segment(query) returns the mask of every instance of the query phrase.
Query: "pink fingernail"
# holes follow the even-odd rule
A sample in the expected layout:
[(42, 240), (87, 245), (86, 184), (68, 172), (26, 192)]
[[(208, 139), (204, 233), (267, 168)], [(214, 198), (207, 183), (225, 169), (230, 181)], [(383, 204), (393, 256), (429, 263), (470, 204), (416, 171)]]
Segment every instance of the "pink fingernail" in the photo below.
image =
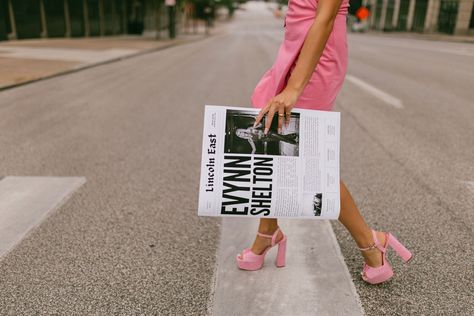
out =
[(264, 133), (265, 134), (267, 134), (269, 130), (269, 128), (265, 128)]

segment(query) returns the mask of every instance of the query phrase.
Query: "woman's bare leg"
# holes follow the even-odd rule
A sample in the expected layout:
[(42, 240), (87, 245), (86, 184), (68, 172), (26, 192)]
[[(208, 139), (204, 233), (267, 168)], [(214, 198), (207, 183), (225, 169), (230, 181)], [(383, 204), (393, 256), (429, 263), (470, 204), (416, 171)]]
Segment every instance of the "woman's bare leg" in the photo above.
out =
[[(278, 227), (277, 218), (261, 218), (258, 229), (259, 232), (265, 234), (269, 234), (269, 235), (273, 234)], [(271, 245), (271, 239), (257, 235), (256, 236), (254, 242), (251, 248), (252, 252), (256, 254), (261, 254), (265, 248)], [(282, 232), (278, 232), (276, 239), (276, 243), (283, 238)]]
[[(339, 217), (339, 221), (343, 224), (350, 233), (355, 241), (358, 247), (367, 247), (373, 244), (373, 239), (372, 232), (362, 216), (353, 199), (350, 193), (346, 187), (343, 181), (340, 181), (341, 209)], [(370, 250), (361, 252), (364, 257), (365, 261), (370, 266), (376, 267), (382, 265), (382, 259), (381, 252), (377, 249)], [(385, 236), (383, 232), (377, 231), (377, 239), (383, 244), (385, 243)]]
[[(339, 217), (339, 221), (343, 224), (352, 236), (358, 247), (368, 247), (374, 243), (371, 230), (360, 213), (350, 193), (346, 187), (343, 181), (340, 181), (341, 209)], [(381, 252), (377, 249), (373, 249), (371, 250), (361, 252), (367, 264), (373, 267), (381, 266), (382, 262), (382, 257)], [(264, 234), (272, 234), (277, 229), (278, 225), (277, 219), (273, 218), (261, 218), (260, 221), (258, 231)], [(254, 242), (251, 248), (254, 253), (261, 254), (266, 247), (272, 243), (270, 239), (256, 235)], [(377, 231), (378, 240), (383, 244), (385, 243), (385, 236), (383, 232)], [(283, 236), (281, 232), (279, 232), (276, 240), (279, 241)]]

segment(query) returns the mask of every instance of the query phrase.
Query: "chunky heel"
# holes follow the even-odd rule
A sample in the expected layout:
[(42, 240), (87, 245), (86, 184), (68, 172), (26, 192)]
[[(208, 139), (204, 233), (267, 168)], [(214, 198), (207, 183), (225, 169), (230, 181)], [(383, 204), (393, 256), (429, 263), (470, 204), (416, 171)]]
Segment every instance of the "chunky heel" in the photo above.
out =
[(276, 261), (276, 266), (279, 267), (283, 267), (285, 266), (286, 254), (286, 248), (287, 238), (285, 235), (284, 238), (278, 243), (278, 247)]
[(280, 228), (278, 227), (276, 231), (272, 235), (264, 234), (257, 232), (258, 235), (267, 238), (271, 238), (271, 244), (260, 254), (256, 254), (252, 252), (251, 248), (245, 248), (241, 254), (237, 254), (236, 258), (237, 264), (240, 269), (253, 271), (261, 269), (264, 263), (264, 259), (267, 251), (278, 244), (278, 251), (276, 261), (276, 267), (282, 267), (285, 265), (286, 247), (286, 243), (287, 237), (283, 233), (283, 237), (277, 244), (276, 239)]
[(411, 252), (393, 236), (393, 235), (389, 233), (388, 238), (388, 244), (402, 259), (406, 264), (412, 257), (413, 256)]
[(391, 233), (385, 232), (385, 241), (384, 245), (381, 244), (376, 235), (376, 231), (372, 230), (373, 238), (374, 242), (371, 246), (363, 248), (358, 248), (362, 251), (367, 251), (377, 249), (382, 253), (382, 266), (372, 267), (364, 262), (364, 266), (361, 275), (363, 280), (371, 284), (379, 284), (387, 281), (391, 279), (394, 274), (391, 266), (387, 259), (386, 254), (388, 246), (392, 247), (403, 260), (404, 262), (408, 262), (412, 257), (412, 253), (406, 249)]

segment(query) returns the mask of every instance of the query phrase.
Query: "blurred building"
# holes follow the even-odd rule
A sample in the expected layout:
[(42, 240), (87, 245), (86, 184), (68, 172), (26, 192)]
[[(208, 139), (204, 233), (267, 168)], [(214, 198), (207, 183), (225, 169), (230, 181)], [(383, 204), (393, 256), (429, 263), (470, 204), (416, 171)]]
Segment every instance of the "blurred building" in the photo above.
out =
[(431, 33), (436, 32), (461, 35), (474, 35), (474, 0), (361, 0), (350, 1), (354, 11), (361, 3), (369, 8), (371, 15), (369, 19), (370, 28), (379, 30), (390, 31), (409, 31)]
[[(169, 27), (169, 14), (163, 0), (0, 0), (0, 40), (34, 38), (103, 36), (125, 34), (158, 34)], [(180, 10), (175, 10), (176, 14), (180, 14)], [(178, 5), (184, 2), (177, 0)], [(179, 18), (174, 19), (179, 22)]]

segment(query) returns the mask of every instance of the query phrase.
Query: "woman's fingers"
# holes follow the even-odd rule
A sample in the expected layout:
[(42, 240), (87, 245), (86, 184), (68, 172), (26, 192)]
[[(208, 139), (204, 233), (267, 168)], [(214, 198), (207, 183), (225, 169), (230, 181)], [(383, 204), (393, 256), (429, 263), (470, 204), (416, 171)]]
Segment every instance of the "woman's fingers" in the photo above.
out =
[(278, 111), (278, 128), (279, 132), (282, 128), (285, 117), (285, 106), (280, 102), (275, 101), (275, 99), (271, 99), (265, 107), (261, 109), (257, 116), (254, 125), (255, 128), (259, 124), (266, 114), (265, 126), (264, 133), (267, 134), (270, 129), (271, 125), (274, 116)]
[(291, 116), (291, 110), (287, 109), (286, 111), (287, 111), (285, 114), (285, 127), (288, 127), (290, 122)]
[(268, 112), (267, 111), (267, 116), (265, 122), (265, 127), (264, 134), (267, 134), (271, 126), (272, 121), (276, 111), (275, 108), (276, 107), (271, 106)]
[(265, 107), (261, 109), (256, 118), (256, 120), (253, 127), (256, 127), (260, 122), (265, 114), (267, 113), (271, 103), (269, 102)]
[(285, 115), (285, 108), (282, 106), (281, 105), (278, 111), (278, 130), (280, 134), (282, 127)]

